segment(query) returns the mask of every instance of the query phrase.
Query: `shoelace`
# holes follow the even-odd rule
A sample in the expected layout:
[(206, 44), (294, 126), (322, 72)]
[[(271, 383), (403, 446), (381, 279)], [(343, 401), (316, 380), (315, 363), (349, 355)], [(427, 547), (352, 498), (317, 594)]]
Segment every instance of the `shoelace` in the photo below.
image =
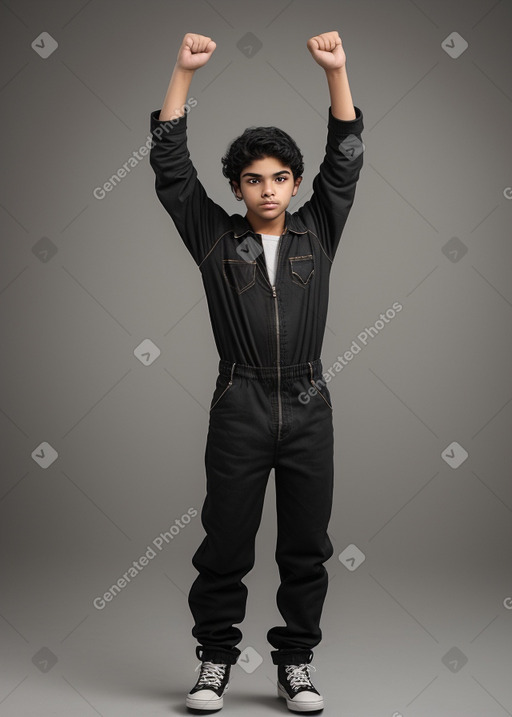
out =
[(207, 661), (203, 661), (201, 664), (201, 673), (197, 684), (203, 684), (212, 685), (216, 687), (220, 687), (225, 671), (225, 665), (214, 663)]
[(297, 689), (302, 686), (313, 687), (310, 678), (309, 670), (312, 669), (316, 671), (315, 667), (306, 663), (298, 665), (286, 665), (285, 670), (289, 677), (289, 681), (293, 689)]

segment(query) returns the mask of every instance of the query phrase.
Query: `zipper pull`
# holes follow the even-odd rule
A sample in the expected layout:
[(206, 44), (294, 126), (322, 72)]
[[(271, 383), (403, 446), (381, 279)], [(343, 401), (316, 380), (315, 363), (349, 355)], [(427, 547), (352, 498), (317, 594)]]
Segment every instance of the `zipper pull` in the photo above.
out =
[(272, 290), (273, 296), (275, 299), (276, 295), (276, 290), (275, 285), (272, 285)]

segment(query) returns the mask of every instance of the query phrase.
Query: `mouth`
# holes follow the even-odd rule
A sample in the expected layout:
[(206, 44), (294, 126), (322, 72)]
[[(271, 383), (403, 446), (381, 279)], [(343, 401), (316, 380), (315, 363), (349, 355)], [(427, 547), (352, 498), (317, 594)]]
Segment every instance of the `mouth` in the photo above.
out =
[(278, 205), (278, 203), (274, 202), (266, 202), (261, 205), (264, 209), (273, 209), (277, 207)]

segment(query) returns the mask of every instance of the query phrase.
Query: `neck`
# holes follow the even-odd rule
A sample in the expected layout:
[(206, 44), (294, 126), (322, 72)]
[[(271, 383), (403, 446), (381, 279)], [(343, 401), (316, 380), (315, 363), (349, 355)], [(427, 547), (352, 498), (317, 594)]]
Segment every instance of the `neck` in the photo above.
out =
[(284, 213), (274, 219), (265, 221), (258, 217), (253, 215), (249, 212), (247, 212), (246, 217), (252, 228), (255, 233), (264, 234), (269, 234), (279, 236), (283, 234), (285, 226), (285, 217)]

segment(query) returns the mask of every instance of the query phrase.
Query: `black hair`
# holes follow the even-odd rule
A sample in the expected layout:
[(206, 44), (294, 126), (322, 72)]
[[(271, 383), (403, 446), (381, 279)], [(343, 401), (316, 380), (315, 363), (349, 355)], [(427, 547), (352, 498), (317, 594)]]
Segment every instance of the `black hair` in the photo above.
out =
[(256, 160), (266, 157), (275, 157), (291, 169), (294, 180), (301, 176), (304, 169), (302, 153), (293, 139), (285, 131), (273, 126), (268, 127), (249, 127), (237, 138), (231, 144), (222, 159), (222, 173), (229, 181), (232, 190), (234, 191), (233, 181), (240, 183), (240, 177), (242, 170)]

